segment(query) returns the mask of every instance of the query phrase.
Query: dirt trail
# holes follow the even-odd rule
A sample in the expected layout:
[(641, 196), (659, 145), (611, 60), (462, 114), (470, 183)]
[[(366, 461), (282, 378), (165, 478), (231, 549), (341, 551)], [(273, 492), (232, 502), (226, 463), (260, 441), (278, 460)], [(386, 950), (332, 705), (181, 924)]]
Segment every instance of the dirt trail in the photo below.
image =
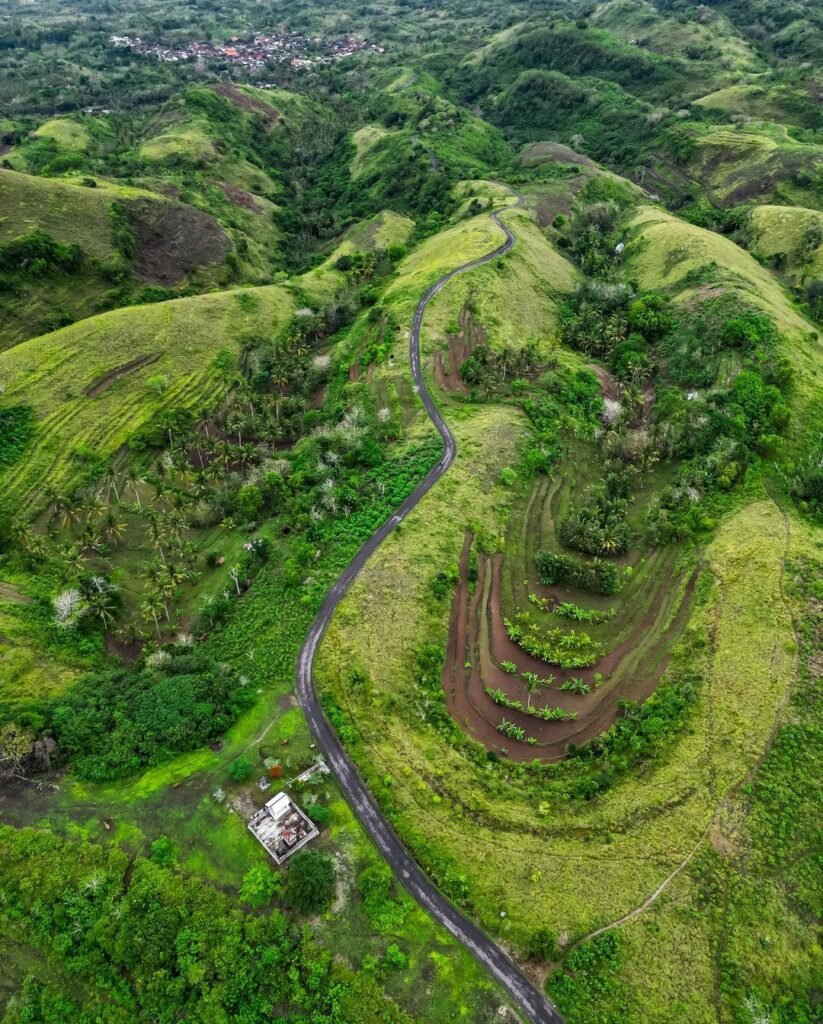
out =
[(162, 352), (140, 356), (133, 360), (109, 371), (94, 380), (85, 390), (86, 397), (93, 398), (102, 394), (119, 379), (160, 359)]

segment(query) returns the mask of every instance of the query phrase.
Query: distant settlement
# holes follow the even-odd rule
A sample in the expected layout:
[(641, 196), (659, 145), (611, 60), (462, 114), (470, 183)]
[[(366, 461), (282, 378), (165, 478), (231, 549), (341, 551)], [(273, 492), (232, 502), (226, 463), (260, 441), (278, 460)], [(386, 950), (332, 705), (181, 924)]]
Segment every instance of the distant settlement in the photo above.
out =
[(367, 53), (382, 54), (386, 49), (362, 39), (351, 37), (329, 40), (285, 32), (274, 34), (257, 34), (248, 42), (235, 37), (223, 44), (204, 42), (191, 43), (185, 46), (170, 46), (144, 40), (139, 37), (114, 35), (110, 42), (117, 47), (130, 49), (138, 53), (168, 62), (188, 60), (215, 60), (238, 65), (250, 70), (261, 70), (274, 64), (287, 64), (295, 68), (304, 68), (331, 63), (356, 54)]

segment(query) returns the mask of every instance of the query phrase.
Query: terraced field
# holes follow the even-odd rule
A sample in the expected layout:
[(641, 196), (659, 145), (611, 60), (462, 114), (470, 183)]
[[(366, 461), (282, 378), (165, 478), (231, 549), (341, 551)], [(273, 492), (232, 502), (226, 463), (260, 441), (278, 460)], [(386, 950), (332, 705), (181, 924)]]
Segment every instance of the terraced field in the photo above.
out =
[[(640, 552), (619, 560), (622, 571), (630, 567), (631, 576), (618, 594), (608, 598), (565, 587), (545, 587), (535, 576), (535, 556), (539, 550), (558, 550), (556, 523), (567, 513), (571, 491), (578, 491), (582, 451), (573, 461), (576, 470), (536, 482), (523, 505), (513, 510), (503, 552), (492, 557), (474, 551), (476, 578), (468, 579), (473, 537), (467, 535), (460, 563), (460, 578), (453, 601), (442, 681), (450, 714), (473, 738), (513, 761), (558, 760), (566, 756), (568, 744), (580, 745), (606, 731), (618, 717), (622, 700), (644, 701), (653, 693), (669, 662), (670, 655), (690, 616), (699, 566), (695, 551), (683, 554), (673, 547)], [(529, 654), (507, 631), (506, 622), (530, 623), (543, 635), (552, 630), (585, 632), (602, 651), (589, 667), (562, 669)], [(605, 617), (601, 623), (574, 624), (552, 610), (571, 603)], [(498, 729), (502, 717), (525, 730), (526, 742), (505, 738)], [(534, 714), (545, 708), (558, 708), (569, 717), (545, 722)], [(528, 691), (528, 675), (542, 679), (534, 696)], [(582, 684), (576, 691), (567, 689), (575, 680)]]

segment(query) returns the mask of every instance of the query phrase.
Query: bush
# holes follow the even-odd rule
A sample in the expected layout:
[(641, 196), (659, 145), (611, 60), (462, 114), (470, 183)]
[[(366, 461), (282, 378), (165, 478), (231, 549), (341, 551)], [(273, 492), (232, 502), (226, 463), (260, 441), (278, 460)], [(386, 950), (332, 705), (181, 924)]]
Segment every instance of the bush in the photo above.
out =
[(528, 939), (528, 955), (550, 963), (557, 959), (559, 955), (556, 936), (554, 932), (548, 928), (543, 927), (535, 930)]
[(240, 757), (233, 761), (230, 766), (230, 774), (233, 780), (239, 783), (246, 781), (249, 777), (253, 767), (250, 761), (246, 758)]
[(284, 896), (286, 904), (299, 913), (307, 915), (320, 912), (330, 904), (334, 893), (335, 881), (335, 867), (330, 857), (313, 850), (298, 852), (291, 861), (287, 875)]
[(535, 558), (540, 582), (548, 586), (559, 584), (571, 586), (603, 594), (608, 596), (617, 592), (620, 586), (620, 577), (617, 567), (612, 563), (594, 559), (589, 562), (581, 562), (570, 557), (540, 550)]
[(166, 835), (161, 835), (151, 843), (151, 860), (162, 867), (167, 867), (175, 863), (177, 856), (177, 850), (173, 842)]
[(404, 969), (407, 965), (407, 958), (397, 945), (393, 943), (387, 947), (384, 959), (387, 966), (398, 969)]

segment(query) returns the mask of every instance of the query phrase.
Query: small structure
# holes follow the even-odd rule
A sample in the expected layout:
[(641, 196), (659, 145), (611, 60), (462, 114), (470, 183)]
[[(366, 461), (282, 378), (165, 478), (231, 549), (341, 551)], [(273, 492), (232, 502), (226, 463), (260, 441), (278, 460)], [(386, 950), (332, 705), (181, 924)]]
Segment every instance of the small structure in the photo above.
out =
[(271, 799), (248, 820), (248, 828), (279, 865), (295, 852), (304, 846), (319, 834), (318, 829), (308, 817), (291, 799), (285, 792), (281, 792)]

